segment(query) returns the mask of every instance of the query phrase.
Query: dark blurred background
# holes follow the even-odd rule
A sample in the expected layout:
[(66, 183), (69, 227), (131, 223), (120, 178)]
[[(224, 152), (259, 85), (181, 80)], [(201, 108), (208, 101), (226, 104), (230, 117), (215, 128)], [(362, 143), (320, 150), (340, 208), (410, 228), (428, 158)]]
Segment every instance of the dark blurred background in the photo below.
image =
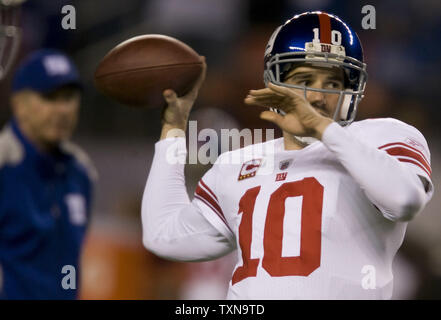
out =
[[(258, 118), (258, 112), (242, 103), (248, 90), (263, 87), (263, 52), (269, 37), (276, 27), (294, 15), (306, 11), (321, 10), (336, 14), (344, 20), (358, 33), (363, 45), (369, 76), (365, 98), (360, 105), (357, 119), (380, 117), (394, 117), (415, 126), (425, 135), (432, 153), (432, 164), (435, 195), (422, 214), (409, 224), (405, 240), (394, 263), (395, 275), (394, 299), (441, 298), (441, 201), (436, 192), (440, 186), (440, 133), (438, 129), (441, 118), (440, 100), (441, 96), (441, 2), (437, 0), (371, 1), (299, 0), (269, 1), (242, 0), (27, 0), (22, 11), (23, 39), (17, 62), (32, 50), (44, 47), (59, 48), (70, 54), (78, 66), (85, 84), (80, 123), (73, 139), (89, 153), (101, 175), (97, 186), (93, 217), (83, 257), (82, 299), (196, 299), (223, 298), (231, 272), (233, 259), (231, 255), (215, 262), (197, 263), (174, 263), (157, 258), (143, 249), (141, 242), (140, 203), (155, 144), (160, 132), (160, 109), (131, 109), (113, 102), (96, 91), (93, 84), (94, 71), (101, 58), (118, 43), (136, 35), (158, 33), (175, 37), (185, 42), (207, 58), (208, 75), (192, 114), (192, 120), (198, 120), (198, 130), (205, 128), (272, 128)], [(13, 71), (1, 83), (0, 125), (4, 125), (10, 117), (9, 102), (10, 82)], [(362, 7), (368, 3), (376, 8), (376, 30), (362, 30)], [(210, 166), (188, 165), (186, 169), (189, 193), (193, 191), (198, 180)], [(61, 7), (72, 4), (76, 10), (76, 30), (63, 30)]]

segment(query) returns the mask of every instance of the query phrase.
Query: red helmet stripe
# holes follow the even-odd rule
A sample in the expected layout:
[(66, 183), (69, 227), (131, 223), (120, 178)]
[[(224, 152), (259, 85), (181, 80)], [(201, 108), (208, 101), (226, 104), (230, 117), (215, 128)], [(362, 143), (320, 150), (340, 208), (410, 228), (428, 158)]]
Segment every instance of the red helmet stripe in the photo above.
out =
[(331, 22), (330, 17), (328, 14), (324, 13), (320, 13), (319, 15), (320, 31), (319, 29), (320, 37), (320, 42), (322, 43), (326, 43), (331, 44)]

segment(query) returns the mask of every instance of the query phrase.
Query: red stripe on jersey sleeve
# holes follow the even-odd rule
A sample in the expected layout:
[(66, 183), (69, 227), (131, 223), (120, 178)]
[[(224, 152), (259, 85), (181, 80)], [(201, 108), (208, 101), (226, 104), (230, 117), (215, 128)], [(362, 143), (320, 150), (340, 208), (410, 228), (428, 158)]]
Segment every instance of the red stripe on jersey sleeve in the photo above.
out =
[(221, 208), (217, 201), (208, 193), (203, 189), (202, 189), (200, 185), (198, 185), (195, 192), (195, 197), (196, 195), (200, 198), (201, 198), (210, 204), (212, 208), (214, 208), (224, 221), (226, 222), (226, 220)]
[(204, 183), (202, 179), (200, 179), (200, 182), (201, 184), (204, 188), (205, 189), (211, 194), (216, 201), (218, 200), (216, 196), (212, 190)]
[(431, 176), (431, 173), (424, 167), (418, 162), (411, 159), (403, 158), (398, 157), (397, 159), (402, 162), (406, 162), (414, 164), (418, 166), (422, 169), (430, 176)]
[(429, 163), (429, 162), (423, 153), (419, 150), (407, 144), (400, 142), (395, 142), (393, 143), (386, 144), (384, 145), (379, 147), (379, 149), (382, 149), (397, 145), (404, 146), (411, 149), (421, 155), (421, 156), (425, 161), (428, 165)]
[[(415, 149), (410, 150), (406, 148), (400, 146), (396, 146), (392, 145), (386, 149), (384, 149), (389, 155), (397, 157), (399, 161), (406, 162), (416, 164), (420, 167), (430, 176), (431, 174), (431, 170), (430, 166), (424, 157), (420, 152), (418, 152), (412, 151)], [(408, 159), (406, 159), (410, 161), (404, 161), (406, 158), (401, 158), (404, 157), (412, 158), (413, 162)], [(405, 145), (405, 146), (410, 148), (410, 146)]]
[(227, 222), (223, 215), (216, 210), (208, 201), (201, 197), (195, 194), (195, 198), (199, 199), (201, 201), (207, 205), (212, 211), (218, 215), (218, 216), (224, 223), (228, 228), (228, 229), (232, 230), (229, 227)]

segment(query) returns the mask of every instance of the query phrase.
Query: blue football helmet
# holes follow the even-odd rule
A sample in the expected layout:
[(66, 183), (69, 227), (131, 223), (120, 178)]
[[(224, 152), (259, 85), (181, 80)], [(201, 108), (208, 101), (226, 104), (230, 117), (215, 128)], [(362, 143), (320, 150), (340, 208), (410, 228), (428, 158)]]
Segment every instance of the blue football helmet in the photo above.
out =
[[(339, 94), (338, 104), (334, 116), (334, 120), (343, 126), (350, 124), (355, 118), (358, 105), (363, 96), (367, 78), (366, 65), (363, 58), (363, 50), (357, 34), (344, 22), (337, 16), (316, 10), (315, 12), (306, 12), (295, 16), (276, 29), (272, 35), (266, 47), (264, 59), (264, 81), (266, 86), (270, 82), (282, 86), (302, 89), (306, 99), (306, 91), (316, 91), (324, 93)], [(345, 76), (345, 90), (325, 89), (320, 89), (284, 83), (284, 78), (289, 71), (302, 64), (330, 67), (335, 66), (343, 68)]]

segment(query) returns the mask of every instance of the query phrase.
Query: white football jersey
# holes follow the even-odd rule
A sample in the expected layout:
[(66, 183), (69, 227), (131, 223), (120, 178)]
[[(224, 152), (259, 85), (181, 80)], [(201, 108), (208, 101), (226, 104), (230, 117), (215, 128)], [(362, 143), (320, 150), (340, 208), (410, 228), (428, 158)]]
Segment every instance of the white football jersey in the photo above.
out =
[[(393, 286), (392, 261), (404, 238), (407, 222), (395, 222), (387, 219), (369, 199), (364, 192), (331, 151), (320, 140), (300, 150), (285, 150), (282, 138), (222, 154), (200, 181), (193, 201), (201, 210), (206, 219), (237, 246), (237, 262), (232, 275), (227, 298), (232, 299), (387, 299), (391, 297)], [(426, 141), (420, 132), (413, 127), (394, 119), (371, 119), (357, 122), (344, 128), (363, 143), (384, 151), (430, 183), (430, 154)]]

